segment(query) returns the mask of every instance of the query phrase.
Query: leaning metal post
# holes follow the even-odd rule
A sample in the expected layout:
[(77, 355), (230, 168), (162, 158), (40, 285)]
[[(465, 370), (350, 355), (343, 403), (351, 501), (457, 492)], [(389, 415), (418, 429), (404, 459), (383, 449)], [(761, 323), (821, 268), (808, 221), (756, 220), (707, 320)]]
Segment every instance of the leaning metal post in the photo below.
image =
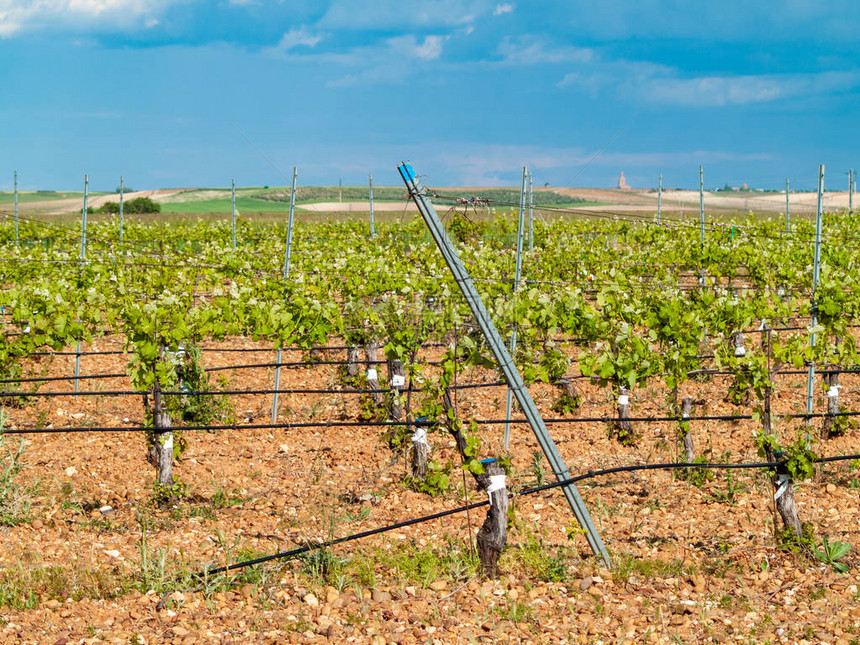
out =
[[(516, 313), (517, 300), (516, 296), (519, 290), (521, 278), (525, 211), (528, 174), (528, 169), (524, 166), (522, 172), (522, 181), (517, 237), (515, 274), (513, 288), (514, 322), (510, 339), (510, 352), (512, 356), (516, 353), (517, 338)], [(512, 399), (513, 393), (509, 384), (506, 397), (506, 409), (503, 439), (503, 450), (508, 451), (510, 443), (510, 422), (512, 410)]]
[[(417, 178), (410, 164), (400, 163), (398, 169), (427, 226), (464, 296), (522, 410), (558, 481), (570, 479), (570, 474), (527, 388), (486, 309), (463, 263), (452, 244), (439, 217), (427, 196), (424, 186)], [(561, 488), (577, 519), (585, 531), (586, 538), (593, 552), (601, 558), (605, 566), (611, 567), (611, 560), (596, 528), (575, 484), (569, 483)]]
[[(293, 233), (295, 204), (296, 198), (297, 167), (293, 167), (290, 205), (288, 219), (288, 227), (285, 253), (283, 277), (286, 280), (289, 276), (291, 249)], [(274, 385), (273, 404), (271, 415), (271, 424), (277, 424), (278, 405), (282, 354), (282, 347), (277, 350)]]
[[(825, 167), (822, 163), (819, 167), (817, 203), (816, 226), (813, 271), (812, 294), (812, 306), (810, 328), (814, 329), (817, 325), (817, 315), (816, 294), (820, 273), (820, 261), (823, 209), (823, 199)], [(815, 364), (811, 360), (808, 369), (807, 396), (807, 414), (811, 415), (813, 411)], [(816, 333), (812, 332), (810, 338), (810, 347), (816, 347)], [(807, 416), (807, 425), (811, 425), (813, 417)]]

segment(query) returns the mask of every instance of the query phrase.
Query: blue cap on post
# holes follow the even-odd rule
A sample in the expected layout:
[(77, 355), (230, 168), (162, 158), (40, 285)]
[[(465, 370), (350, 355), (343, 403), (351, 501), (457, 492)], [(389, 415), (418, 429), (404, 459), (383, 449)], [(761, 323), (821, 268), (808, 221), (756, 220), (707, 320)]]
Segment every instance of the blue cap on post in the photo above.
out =
[(402, 162), (398, 169), (405, 180), (410, 181), (415, 181), (415, 176), (414, 171), (411, 165), (406, 162)]

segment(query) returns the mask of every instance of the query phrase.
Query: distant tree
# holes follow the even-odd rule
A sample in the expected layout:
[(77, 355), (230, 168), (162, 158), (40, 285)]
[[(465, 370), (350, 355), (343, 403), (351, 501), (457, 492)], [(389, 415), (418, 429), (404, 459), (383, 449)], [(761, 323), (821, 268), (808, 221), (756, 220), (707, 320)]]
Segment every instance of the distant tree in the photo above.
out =
[(115, 190), (115, 193), (119, 194), (120, 193), (131, 193), (136, 191), (132, 188), (128, 186), (117, 186)]
[[(157, 213), (161, 212), (161, 208), (160, 204), (147, 197), (142, 197), (129, 200), (124, 202), (124, 213), (129, 214), (142, 214)], [(119, 214), (119, 203), (111, 201), (104, 204), (93, 212), (115, 214)]]

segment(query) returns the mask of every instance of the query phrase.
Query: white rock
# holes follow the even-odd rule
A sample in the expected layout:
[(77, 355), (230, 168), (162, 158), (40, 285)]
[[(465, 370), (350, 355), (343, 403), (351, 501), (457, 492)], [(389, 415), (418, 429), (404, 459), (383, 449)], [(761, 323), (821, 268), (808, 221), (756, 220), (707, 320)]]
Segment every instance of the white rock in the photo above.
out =
[(67, 468), (66, 467), (65, 472), (66, 476), (71, 477), (77, 474), (78, 472), (76, 468), (72, 466), (71, 466)]

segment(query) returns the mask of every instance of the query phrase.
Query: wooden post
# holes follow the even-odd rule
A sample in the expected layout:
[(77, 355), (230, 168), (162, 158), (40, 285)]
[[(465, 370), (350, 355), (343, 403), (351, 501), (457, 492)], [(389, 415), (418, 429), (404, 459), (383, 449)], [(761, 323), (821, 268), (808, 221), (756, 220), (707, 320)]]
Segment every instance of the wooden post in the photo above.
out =
[[(377, 366), (379, 343), (377, 340), (371, 340), (365, 346), (365, 350), (367, 365), (367, 385), (370, 390), (379, 390), (380, 388), (377, 371)], [(384, 407), (384, 399), (382, 393), (378, 391), (375, 391), (370, 394), (377, 412)]]
[[(477, 535), (478, 553), (484, 575), (489, 578), (498, 578), (498, 560), (507, 540), (507, 518), (509, 501), (504, 472), (496, 459), (481, 461), (485, 472), (478, 474), (472, 473), (479, 489), (489, 493), (490, 505), (486, 518)], [(456, 413), (453, 406), (450, 390), (446, 389), (443, 398), (443, 415), (446, 428), (454, 439), (463, 464), (471, 460), (467, 453), (467, 442), (456, 421)]]
[(489, 481), (489, 486), (485, 489), (489, 496), (490, 506), (484, 522), (478, 532), (476, 540), (478, 553), (484, 575), (489, 578), (498, 578), (498, 561), (506, 542), (507, 534), (507, 518), (509, 501), (504, 472), (496, 459), (482, 461), (485, 473)]
[[(776, 468), (772, 478), (774, 506), (774, 530), (777, 530), (777, 514), (781, 517), (784, 527), (793, 531), (798, 539), (802, 539), (803, 533), (795, 502), (793, 482), (786, 466), (782, 464)], [(764, 391), (763, 412), (762, 417), (763, 431), (766, 436), (772, 434), (771, 405), (772, 385), (768, 384)], [(771, 349), (772, 349), (771, 330), (767, 328), (767, 348), (768, 382), (772, 383)], [(770, 446), (765, 446), (765, 455), (767, 460), (771, 462), (781, 460), (782, 453), (774, 453)]]
[(172, 473), (173, 459), (173, 448), (174, 440), (170, 415), (163, 407), (160, 385), (156, 381), (153, 387), (153, 424), (155, 428), (153, 442), (150, 448), (150, 460), (156, 468), (157, 476), (157, 483), (164, 486), (172, 487), (174, 482)]
[(353, 379), (358, 375), (359, 369), (359, 347), (352, 345), (347, 348), (347, 357), (346, 374), (349, 379)]
[(400, 392), (405, 385), (405, 371), (402, 362), (398, 360), (394, 360), (389, 363), (389, 383), (391, 391), (391, 421), (399, 421), (403, 419), (403, 402)]
[[(837, 418), (835, 415), (839, 413), (839, 388), (841, 387), (838, 382), (839, 376), (838, 370), (824, 373), (824, 378), (825, 382), (828, 386), (827, 399), (827, 414), (832, 416), (824, 416), (821, 435), (823, 439), (828, 439), (835, 435), (833, 428)], [(837, 369), (837, 366), (831, 366), (832, 369)]]
[(412, 455), (411, 465), (412, 471), (412, 476), (418, 479), (424, 479), (427, 474), (430, 445), (427, 436), (426, 428), (419, 422), (416, 421), (411, 439)]
[(618, 417), (615, 423), (616, 433), (618, 440), (625, 445), (631, 445), (634, 441), (634, 435), (632, 425), (629, 419), (629, 398), (627, 389), (620, 386), (618, 400), (617, 399)]
[[(693, 462), (695, 458), (694, 447), (694, 443), (691, 431), (689, 427), (689, 422), (687, 421), (686, 431), (682, 439), (684, 448), (685, 457), (685, 461), (689, 463)], [(682, 418), (687, 419), (690, 417), (692, 409), (692, 400), (689, 396), (682, 399)]]
[(733, 339), (734, 355), (737, 357), (742, 357), (746, 355), (743, 332), (737, 331), (733, 333)]

